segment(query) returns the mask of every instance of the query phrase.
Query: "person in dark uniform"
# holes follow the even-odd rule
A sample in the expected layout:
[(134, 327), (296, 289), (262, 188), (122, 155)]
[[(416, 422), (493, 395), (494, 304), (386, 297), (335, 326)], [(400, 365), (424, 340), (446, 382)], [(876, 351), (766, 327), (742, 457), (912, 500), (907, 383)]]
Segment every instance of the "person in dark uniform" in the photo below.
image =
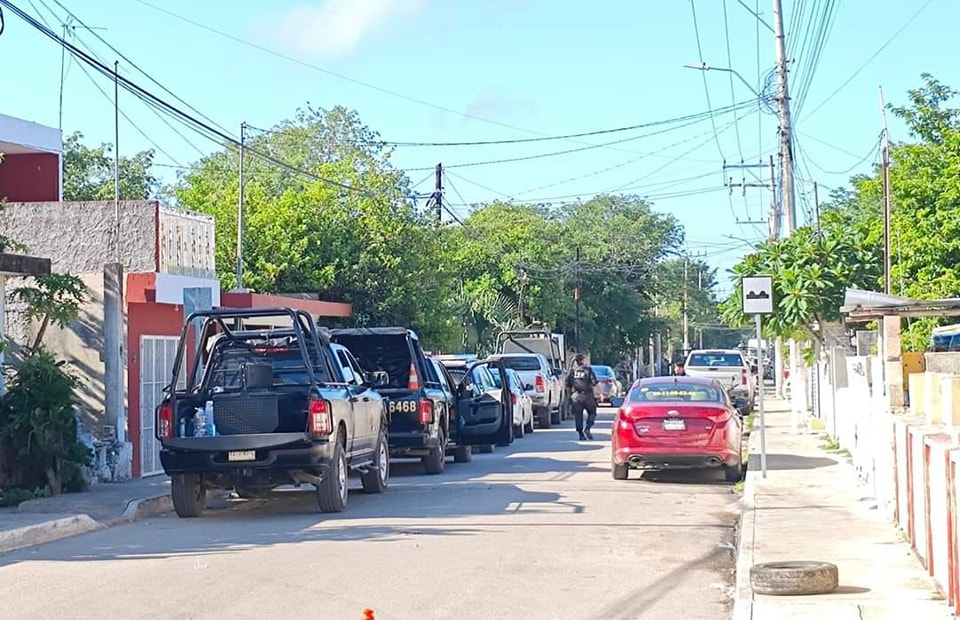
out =
[[(597, 404), (593, 388), (598, 384), (598, 379), (590, 366), (584, 363), (586, 357), (582, 354), (577, 354), (575, 358), (575, 364), (567, 376), (566, 386), (571, 392), (570, 406), (575, 418), (576, 429), (581, 440), (593, 439), (591, 429), (595, 422), (597, 414)], [(588, 414), (584, 425), (584, 409)]]

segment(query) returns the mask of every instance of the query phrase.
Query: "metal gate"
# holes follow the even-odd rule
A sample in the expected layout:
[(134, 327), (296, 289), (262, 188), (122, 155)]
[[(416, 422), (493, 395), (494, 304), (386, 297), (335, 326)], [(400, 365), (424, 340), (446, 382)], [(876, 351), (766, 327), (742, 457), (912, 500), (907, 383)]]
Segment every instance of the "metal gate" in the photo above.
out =
[[(140, 336), (140, 436), (141, 476), (148, 476), (163, 473), (159, 457), (160, 446), (155, 437), (155, 410), (164, 397), (163, 388), (169, 383), (177, 350), (178, 338), (166, 336)], [(185, 374), (180, 372), (179, 388), (185, 385)]]

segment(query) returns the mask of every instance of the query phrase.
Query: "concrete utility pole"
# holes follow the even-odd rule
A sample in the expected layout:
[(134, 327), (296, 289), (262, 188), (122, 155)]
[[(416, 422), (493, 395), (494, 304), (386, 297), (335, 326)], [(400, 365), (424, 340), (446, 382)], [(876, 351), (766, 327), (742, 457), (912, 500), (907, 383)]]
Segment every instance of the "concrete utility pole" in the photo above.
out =
[(783, 180), (783, 190), (784, 209), (786, 216), (785, 235), (790, 236), (796, 227), (795, 193), (794, 188), (792, 148), (792, 126), (791, 122), (788, 81), (788, 62), (786, 56), (786, 49), (781, 0), (773, 0), (774, 31), (775, 35), (777, 66), (779, 81), (778, 103), (780, 124), (780, 136), (781, 140), (780, 151)]
[(892, 268), (891, 251), (891, 200), (889, 146), (889, 133), (887, 124), (882, 86), (879, 91), (880, 102), (883, 124), (883, 143), (882, 152), (883, 186), (884, 256), (884, 293), (890, 296), (892, 287), (891, 272)]
[(243, 249), (244, 227), (244, 208), (245, 186), (244, 170), (245, 148), (245, 137), (246, 123), (241, 121), (240, 130), (239, 161), (238, 167), (239, 175), (237, 225), (236, 266), (236, 290), (243, 290)]
[(684, 260), (683, 287), (683, 297), (682, 301), (683, 311), (683, 349), (685, 355), (689, 350), (689, 331), (688, 308), (688, 272), (689, 260), (685, 255)]
[(769, 159), (770, 184), (771, 192), (771, 202), (768, 227), (769, 239), (776, 239), (780, 237), (781, 221), (781, 212), (777, 202), (775, 170), (774, 159), (772, 154)]
[(115, 84), (115, 129), (114, 162), (115, 166), (114, 175), (115, 194), (114, 198), (115, 208), (115, 259), (117, 263), (121, 263), (120, 256), (121, 255), (120, 248), (121, 241), (120, 232), (121, 227), (120, 204), (120, 174), (119, 167), (120, 163), (119, 148), (119, 62), (115, 60), (114, 72)]
[(442, 185), (443, 170), (442, 163), (437, 163), (435, 170), (435, 186), (434, 199), (436, 211), (436, 215), (438, 223), (442, 222), (443, 194), (443, 183)]

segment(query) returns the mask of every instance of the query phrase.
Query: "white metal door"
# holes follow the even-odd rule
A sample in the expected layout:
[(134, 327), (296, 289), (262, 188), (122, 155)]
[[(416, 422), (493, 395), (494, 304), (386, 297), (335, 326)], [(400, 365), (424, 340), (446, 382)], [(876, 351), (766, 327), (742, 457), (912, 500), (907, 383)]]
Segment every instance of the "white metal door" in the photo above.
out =
[[(148, 476), (163, 473), (159, 457), (160, 444), (155, 437), (155, 410), (163, 398), (163, 389), (170, 381), (177, 350), (178, 338), (165, 336), (140, 336), (140, 432), (141, 476)], [(178, 387), (185, 386), (185, 376), (181, 373)]]

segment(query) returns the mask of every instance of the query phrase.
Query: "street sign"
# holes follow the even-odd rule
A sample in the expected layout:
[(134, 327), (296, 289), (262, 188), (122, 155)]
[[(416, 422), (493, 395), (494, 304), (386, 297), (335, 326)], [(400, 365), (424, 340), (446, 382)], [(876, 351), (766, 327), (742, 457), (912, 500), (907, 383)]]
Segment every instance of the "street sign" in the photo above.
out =
[(742, 278), (743, 314), (773, 314), (773, 288), (772, 277), (768, 276), (753, 276)]
[[(752, 276), (742, 278), (742, 293), (743, 313), (747, 315), (754, 315), (755, 321), (756, 337), (758, 345), (758, 357), (761, 350), (762, 336), (762, 315), (773, 313), (773, 291), (772, 276)], [(761, 451), (760, 456), (762, 477), (767, 478), (766, 428), (765, 423), (764, 390), (764, 384), (762, 372), (762, 366), (758, 363), (758, 370), (760, 374), (757, 395), (757, 400), (759, 415), (761, 443)]]

